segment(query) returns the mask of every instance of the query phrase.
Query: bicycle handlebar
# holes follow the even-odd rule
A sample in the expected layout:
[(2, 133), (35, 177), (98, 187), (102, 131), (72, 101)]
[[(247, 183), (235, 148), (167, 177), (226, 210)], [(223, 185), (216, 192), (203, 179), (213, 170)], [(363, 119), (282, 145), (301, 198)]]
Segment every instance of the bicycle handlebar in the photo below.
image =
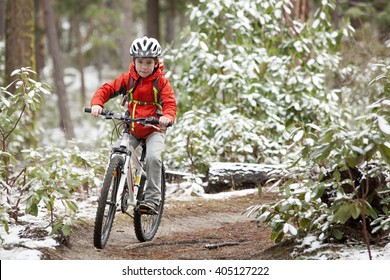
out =
[[(101, 115), (105, 117), (107, 119), (114, 119), (121, 120), (125, 122), (135, 122), (143, 124), (159, 125), (159, 121), (158, 119), (154, 117), (142, 118), (131, 118), (127, 116), (124, 114), (112, 112), (111, 111), (107, 109), (103, 109), (100, 114)], [(91, 113), (91, 111), (92, 111), (90, 107), (83, 108), (85, 113)], [(171, 126), (172, 124), (171, 123), (167, 126)]]
[[(106, 109), (102, 109), (102, 112), (99, 114), (104, 116), (106, 115), (112, 112), (110, 112), (110, 111)], [(92, 111), (93, 110), (89, 107), (85, 107), (84, 110), (85, 113), (91, 113)]]

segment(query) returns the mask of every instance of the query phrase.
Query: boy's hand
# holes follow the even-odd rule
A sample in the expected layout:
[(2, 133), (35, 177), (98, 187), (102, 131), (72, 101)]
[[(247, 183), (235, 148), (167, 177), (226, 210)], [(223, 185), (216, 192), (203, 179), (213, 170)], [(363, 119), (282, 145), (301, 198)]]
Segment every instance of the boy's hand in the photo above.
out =
[(162, 116), (159, 118), (159, 123), (161, 126), (165, 126), (166, 127), (170, 125), (171, 124), (171, 120), (169, 118)]
[(95, 117), (99, 116), (103, 109), (101, 106), (97, 105), (93, 105), (91, 108), (91, 114)]

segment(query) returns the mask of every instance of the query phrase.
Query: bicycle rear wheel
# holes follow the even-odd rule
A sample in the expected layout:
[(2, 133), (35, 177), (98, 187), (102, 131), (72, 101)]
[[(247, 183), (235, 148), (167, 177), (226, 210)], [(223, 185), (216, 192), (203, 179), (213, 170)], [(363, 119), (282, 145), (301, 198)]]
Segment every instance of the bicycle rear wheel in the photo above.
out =
[(98, 206), (95, 220), (94, 233), (94, 246), (100, 249), (104, 248), (108, 240), (112, 226), (113, 224), (117, 206), (116, 203), (116, 198), (118, 190), (121, 174), (122, 167), (124, 163), (123, 158), (119, 157), (116, 157), (111, 159), (105, 175), (102, 188), (100, 197), (98, 201)]
[[(166, 188), (165, 179), (165, 170), (164, 165), (162, 165), (161, 178), (161, 198), (160, 203), (158, 207), (158, 214), (154, 215), (141, 213), (138, 209), (135, 209), (134, 214), (134, 228), (137, 239), (141, 242), (150, 241), (152, 240), (157, 232), (158, 228), (160, 224), (163, 213), (165, 198), (165, 192)], [(145, 189), (147, 182), (145, 179), (141, 184), (139, 191), (143, 191)]]

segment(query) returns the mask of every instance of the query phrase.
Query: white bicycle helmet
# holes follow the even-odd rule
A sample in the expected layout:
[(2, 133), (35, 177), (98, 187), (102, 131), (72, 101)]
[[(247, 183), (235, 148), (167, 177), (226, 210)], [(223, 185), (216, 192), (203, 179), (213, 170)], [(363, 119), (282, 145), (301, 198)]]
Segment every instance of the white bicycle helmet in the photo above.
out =
[(159, 43), (156, 39), (143, 36), (145, 37), (135, 39), (132, 44), (129, 51), (130, 51), (130, 55), (136, 58), (137, 58), (144, 57), (142, 58), (149, 57), (156, 58), (161, 55), (162, 52), (161, 47)]

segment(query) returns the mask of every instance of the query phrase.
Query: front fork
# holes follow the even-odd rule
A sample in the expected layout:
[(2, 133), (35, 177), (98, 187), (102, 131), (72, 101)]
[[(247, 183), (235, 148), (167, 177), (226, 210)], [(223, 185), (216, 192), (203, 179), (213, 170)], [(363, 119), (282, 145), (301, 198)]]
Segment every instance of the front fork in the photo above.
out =
[[(143, 145), (143, 149), (141, 159), (136, 158), (134, 150), (132, 150), (130, 154), (125, 157), (125, 162), (122, 170), (121, 171), (121, 176), (118, 188), (116, 200), (116, 204), (117, 206), (121, 203), (122, 212), (126, 212), (128, 206), (136, 207), (139, 201), (142, 201), (143, 199), (144, 188), (146, 179), (146, 173), (142, 167), (144, 161), (145, 155), (145, 148)], [(136, 163), (135, 167), (137, 175), (134, 182), (132, 171), (133, 173), (132, 166), (130, 163), (131, 157), (135, 157)], [(124, 157), (124, 154), (113, 154), (111, 157), (113, 158), (117, 156)], [(127, 182), (127, 190), (125, 190), (125, 185)]]
[[(117, 192), (116, 197), (116, 204), (118, 207), (120, 203), (121, 204), (122, 212), (124, 208), (127, 208), (125, 204), (135, 205), (134, 199), (134, 195), (132, 189), (128, 189), (133, 187), (133, 183), (131, 174), (129, 169), (129, 165), (130, 157), (126, 155), (124, 165), (121, 171), (121, 174)], [(124, 157), (124, 155), (122, 154), (114, 154), (110, 157), (114, 158), (117, 157)], [(126, 191), (125, 186), (126, 182), (128, 188)]]

